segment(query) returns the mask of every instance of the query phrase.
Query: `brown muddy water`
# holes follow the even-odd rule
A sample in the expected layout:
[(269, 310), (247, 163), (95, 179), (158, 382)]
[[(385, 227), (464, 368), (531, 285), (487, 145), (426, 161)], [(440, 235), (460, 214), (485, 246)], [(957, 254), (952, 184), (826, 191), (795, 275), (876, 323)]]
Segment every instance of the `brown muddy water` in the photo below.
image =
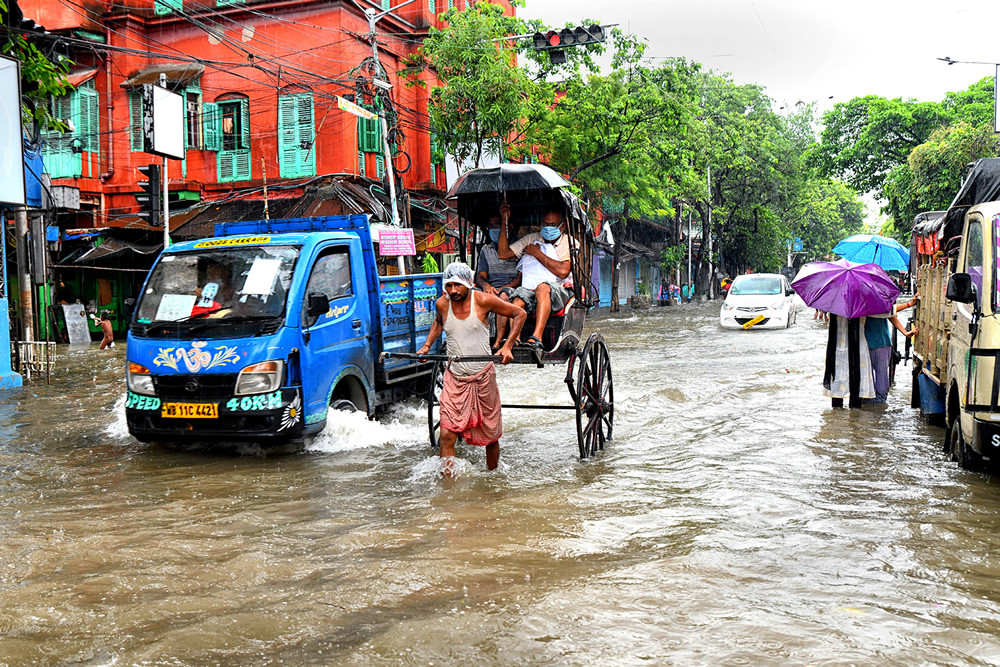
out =
[[(987, 475), (962, 471), (941, 453), (942, 430), (923, 424), (909, 404), (907, 367), (883, 411), (832, 410), (819, 391), (826, 329), (805, 315), (788, 331), (728, 332), (716, 327), (718, 302), (591, 319), (587, 328), (605, 334), (613, 362), (616, 404), (615, 438), (600, 457), (579, 462), (572, 412), (507, 411), (500, 470), (487, 473), (482, 450), (461, 449), (460, 477), (445, 483), (426, 441), (425, 407), (415, 400), (373, 422), (351, 414), (300, 449), (266, 454), (251, 446), (175, 448), (137, 443), (124, 430), (124, 349), (62, 348), (54, 382), (0, 393), (0, 664), (154, 665), (707, 664), (997, 664), (1000, 658), (1000, 485)], [(518, 367), (499, 372), (505, 402), (569, 402), (561, 370)]]

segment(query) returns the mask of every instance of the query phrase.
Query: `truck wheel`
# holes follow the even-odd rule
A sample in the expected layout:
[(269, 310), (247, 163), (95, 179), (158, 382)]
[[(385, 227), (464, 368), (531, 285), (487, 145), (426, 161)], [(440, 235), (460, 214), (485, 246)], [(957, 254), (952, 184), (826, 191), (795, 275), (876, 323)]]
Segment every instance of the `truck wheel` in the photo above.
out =
[(352, 413), (357, 412), (357, 408), (350, 400), (344, 399), (338, 399), (331, 404), (331, 408), (335, 410), (339, 410)]
[(982, 464), (981, 458), (966, 443), (962, 434), (960, 423), (960, 419), (956, 418), (948, 430), (948, 450), (952, 461), (958, 462), (961, 468), (968, 470), (977, 470), (981, 468)]

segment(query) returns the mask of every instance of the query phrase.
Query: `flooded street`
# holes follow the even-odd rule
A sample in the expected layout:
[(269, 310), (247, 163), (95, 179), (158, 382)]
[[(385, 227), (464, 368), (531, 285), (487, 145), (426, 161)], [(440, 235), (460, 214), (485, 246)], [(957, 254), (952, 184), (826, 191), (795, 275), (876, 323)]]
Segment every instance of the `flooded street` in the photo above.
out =
[[(717, 302), (589, 319), (588, 330), (603, 333), (611, 353), (616, 404), (614, 438), (601, 456), (579, 462), (573, 412), (505, 411), (500, 470), (487, 473), (483, 451), (460, 446), (460, 477), (438, 480), (422, 402), (406, 403), (374, 424), (352, 414), (298, 450), (263, 455), (256, 447), (236, 446), (213, 451), (140, 444), (128, 436), (124, 422), (124, 344), (107, 354), (90, 348), (61, 348), (53, 385), (37, 384), (0, 394), (0, 663), (9, 664), (652, 664), (997, 664), (1000, 656), (1000, 486), (989, 476), (962, 471), (941, 452), (942, 430), (922, 423), (909, 405), (909, 366), (900, 368), (885, 411), (831, 409), (820, 387), (826, 330), (805, 311), (789, 331), (720, 331)], [(569, 402), (561, 367), (516, 367), (499, 372), (504, 402)]]

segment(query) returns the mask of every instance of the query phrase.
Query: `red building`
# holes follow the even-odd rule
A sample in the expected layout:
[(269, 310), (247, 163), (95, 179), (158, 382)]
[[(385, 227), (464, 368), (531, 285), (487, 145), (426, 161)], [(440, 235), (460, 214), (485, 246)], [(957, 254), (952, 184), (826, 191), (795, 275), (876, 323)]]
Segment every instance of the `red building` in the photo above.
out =
[[(186, 159), (168, 161), (172, 233), (183, 236), (211, 234), (213, 220), (262, 217), (265, 176), (271, 217), (365, 211), (386, 220), (385, 168), (379, 122), (361, 119), (338, 108), (338, 95), (387, 112), (395, 166), (405, 190), (401, 214), (429, 246), (442, 240), (445, 179), (442, 154), (435, 150), (429, 130), (428, 99), (436, 80), (424, 73), (425, 86), (406, 86), (400, 75), (431, 27), (442, 27), (441, 14), (453, 7), (465, 10), (468, 0), (389, 0), (18, 0), (24, 15), (57, 35), (74, 62), (70, 77), (74, 91), (49, 101), (55, 116), (67, 121), (68, 131), (44, 133), (43, 157), (57, 197), (57, 224), (63, 231), (96, 228), (122, 248), (117, 261), (95, 269), (151, 262), (158, 235), (138, 216), (139, 167), (162, 160), (143, 151), (140, 86), (166, 78), (168, 88), (185, 96)], [(376, 25), (381, 74), (373, 65), (367, 10), (389, 11)], [(75, 277), (77, 294), (103, 308), (105, 296), (85, 294), (85, 277)], [(393, 87), (382, 95), (372, 84), (377, 75)], [(71, 261), (76, 268), (87, 264), (96, 253), (87, 252)], [(116, 291), (123, 295), (133, 288), (134, 279)], [(70, 246), (77, 230), (60, 238)]]

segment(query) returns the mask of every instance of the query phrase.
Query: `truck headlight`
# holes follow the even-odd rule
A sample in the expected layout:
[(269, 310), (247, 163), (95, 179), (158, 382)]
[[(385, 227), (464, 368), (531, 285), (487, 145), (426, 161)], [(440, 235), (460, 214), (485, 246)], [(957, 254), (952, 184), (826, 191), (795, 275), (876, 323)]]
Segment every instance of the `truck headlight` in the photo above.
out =
[(129, 389), (135, 393), (152, 396), (155, 396), (155, 391), (150, 372), (147, 368), (134, 362), (129, 362), (127, 372), (127, 385)]
[(280, 360), (272, 360), (250, 365), (240, 371), (236, 384), (235, 395), (249, 395), (269, 392), (280, 388), (283, 378), (284, 362)]

